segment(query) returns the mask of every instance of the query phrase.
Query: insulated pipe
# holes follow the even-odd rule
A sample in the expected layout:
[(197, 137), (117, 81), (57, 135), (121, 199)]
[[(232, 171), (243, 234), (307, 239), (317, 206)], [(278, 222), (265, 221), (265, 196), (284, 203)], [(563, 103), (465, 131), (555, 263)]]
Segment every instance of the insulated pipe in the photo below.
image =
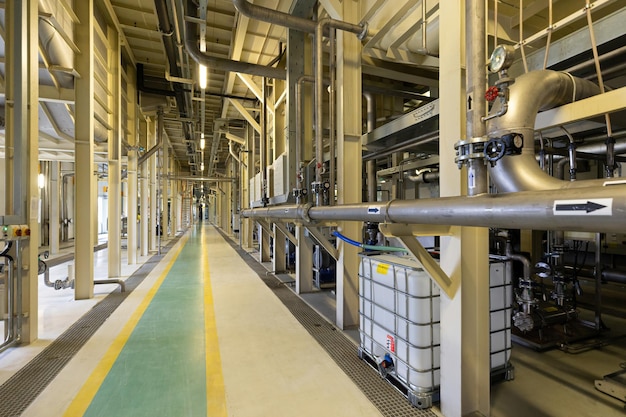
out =
[[(187, 20), (185, 22), (185, 47), (189, 55), (198, 63), (212, 68), (216, 70), (238, 72), (246, 74), (284, 80), (286, 79), (286, 71), (283, 69), (231, 60), (210, 56), (200, 51), (198, 44), (198, 35), (197, 28), (194, 22)], [(186, 16), (195, 16), (195, 13), (190, 13), (195, 7), (193, 0), (187, 0), (186, 5), (187, 5)]]
[(307, 222), (313, 220), (360, 221), (417, 224), (447, 225), (515, 229), (580, 231), (597, 232), (614, 232), (617, 225), (626, 222), (626, 185), (619, 181), (606, 181), (604, 186), (595, 186), (583, 188), (568, 188), (555, 193), (551, 190), (541, 191), (530, 191), (507, 194), (485, 194), (473, 197), (449, 197), (433, 199), (405, 200), (395, 200), (380, 204), (365, 203), (328, 207), (314, 207), (290, 205), (259, 209), (249, 209), (241, 212), (244, 217), (284, 219), (294, 219)]
[[(532, 191), (546, 190), (573, 187), (591, 187), (590, 182), (586, 181), (572, 182), (566, 182), (554, 178), (543, 172), (536, 162), (534, 147), (534, 126), (537, 113), (541, 110), (545, 110), (598, 94), (599, 90), (597, 86), (591, 82), (574, 77), (569, 74), (547, 70), (529, 72), (517, 78), (509, 88), (510, 94), (508, 104), (509, 109), (506, 114), (489, 120), (487, 124), (488, 136), (494, 138), (501, 137), (508, 134), (514, 133), (523, 135), (523, 145), (520, 155), (505, 155), (490, 168), (491, 177), (499, 192)], [(501, 103), (497, 101), (492, 110), (495, 114), (499, 110)]]

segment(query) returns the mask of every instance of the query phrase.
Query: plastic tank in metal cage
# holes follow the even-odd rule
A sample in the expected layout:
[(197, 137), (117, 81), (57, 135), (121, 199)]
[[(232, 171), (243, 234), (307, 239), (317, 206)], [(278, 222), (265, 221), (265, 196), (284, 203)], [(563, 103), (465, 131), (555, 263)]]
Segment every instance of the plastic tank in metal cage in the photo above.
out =
[(419, 263), (413, 259), (389, 255), (373, 255), (369, 256), (364, 254), (361, 258), (359, 276), (360, 322), (360, 355), (375, 362), (384, 376), (403, 386), (411, 403), (420, 408), (430, 407), (434, 397), (438, 395), (440, 354), (439, 349), (439, 288), (435, 285)]

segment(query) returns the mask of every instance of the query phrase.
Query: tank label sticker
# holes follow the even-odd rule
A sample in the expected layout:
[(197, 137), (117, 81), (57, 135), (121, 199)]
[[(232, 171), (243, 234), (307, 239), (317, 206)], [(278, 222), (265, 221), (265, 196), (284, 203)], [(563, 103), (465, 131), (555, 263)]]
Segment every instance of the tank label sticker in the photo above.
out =
[(386, 275), (389, 269), (390, 265), (382, 263), (379, 263), (377, 266), (376, 271), (377, 273), (382, 275)]
[(553, 207), (553, 215), (584, 216), (611, 216), (613, 213), (612, 208), (613, 198), (599, 198), (591, 200), (587, 199), (565, 200), (555, 200)]
[(386, 339), (386, 347), (391, 353), (395, 353), (395, 340), (394, 336), (387, 334)]

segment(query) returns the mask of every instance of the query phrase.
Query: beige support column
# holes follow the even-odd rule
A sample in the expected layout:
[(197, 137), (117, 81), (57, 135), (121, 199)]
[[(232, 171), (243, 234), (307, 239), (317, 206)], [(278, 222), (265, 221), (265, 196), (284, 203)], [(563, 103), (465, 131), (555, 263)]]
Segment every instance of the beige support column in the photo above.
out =
[(94, 24), (94, 7), (93, 0), (78, 1), (74, 6), (74, 11), (80, 23), (75, 23), (75, 43), (82, 53), (75, 55), (75, 69), (82, 76), (75, 78), (75, 190), (75, 299), (82, 299), (93, 298), (94, 265), (93, 244), (95, 239), (93, 226), (97, 221), (97, 211), (93, 210), (92, 197), (95, 191), (93, 170), (94, 162)]
[[(361, 140), (362, 128), (362, 115), (361, 106), (354, 106), (355, 97), (360, 99), (362, 91), (361, 80), (361, 43), (354, 34), (337, 31), (337, 85), (340, 90), (336, 92), (337, 102), (337, 178), (338, 204), (361, 203), (362, 174)], [(359, 251), (357, 247), (339, 242), (338, 247), (340, 252), (337, 264), (336, 311), (336, 326), (342, 329), (358, 326), (359, 321), (358, 284)], [(343, 20), (353, 23), (359, 23), (359, 3), (354, 1), (345, 1), (343, 5)], [(353, 240), (361, 240), (362, 222), (341, 222), (341, 232)]]
[(169, 199), (169, 183), (168, 176), (170, 171), (169, 142), (169, 138), (162, 132), (156, 134), (161, 134), (163, 138), (162, 149), (161, 185), (161, 201), (160, 206), (162, 215), (161, 220), (162, 240), (167, 240), (169, 235), (168, 231), (169, 227), (168, 223), (169, 213), (168, 203)]
[(27, 222), (31, 232), (29, 250), (24, 252), (27, 259), (24, 260), (30, 267), (24, 280), (22, 303), (22, 311), (28, 315), (22, 322), (21, 342), (26, 343), (34, 342), (38, 337), (38, 274), (36, 266), (38, 262), (38, 246), (40, 239), (40, 229), (38, 223), (39, 206), (38, 171), (38, 100), (39, 92), (38, 83), (39, 75), (38, 46), (38, 2), (34, 0), (26, 0), (22, 10), (25, 14), (24, 28), (27, 33), (27, 43), (23, 45), (23, 39), (18, 39), (15, 46), (25, 47), (26, 68), (22, 68), (27, 74), (23, 79), (25, 83), (27, 104), (26, 110), (28, 159), (27, 179), (28, 189), (26, 197)]
[[(488, 335), (489, 275), (487, 243), (487, 230), (478, 228), (453, 228), (453, 236), (441, 237), (441, 268), (453, 279), (461, 279), (460, 289), (452, 299), (441, 294), (441, 411), (445, 417), (459, 417), (474, 412), (489, 415), (489, 342), (483, 335)], [(464, 58), (464, 8), (455, 3), (443, 2), (440, 6), (441, 25), (446, 28), (446, 36), (440, 37), (441, 46), (440, 63), (440, 106), (447, 111), (440, 113), (440, 193), (442, 197), (461, 195), (467, 188), (454, 161), (454, 143), (465, 136), (465, 76), (463, 66)]]
[(137, 206), (138, 192), (137, 165), (138, 161), (136, 149), (130, 149), (127, 156), (128, 158), (127, 166), (128, 200), (127, 233), (127, 249), (128, 265), (132, 265), (137, 263)]
[(264, 229), (264, 228), (257, 224), (257, 232), (259, 247), (259, 257), (260, 255), (259, 261), (263, 263), (264, 262), (270, 262), (270, 236), (269, 232)]
[(296, 247), (296, 293), (299, 294), (311, 292), (313, 291), (313, 277), (312, 273), (313, 269), (313, 241), (308, 237), (308, 233), (305, 227), (298, 225), (296, 227), (296, 236), (298, 243)]
[[(148, 161), (144, 161), (140, 167), (140, 222), (140, 252), (142, 256), (147, 256), (149, 251), (149, 241), (150, 237), (149, 228), (150, 221), (149, 216), (149, 186)], [(147, 150), (150, 145), (150, 136), (149, 132), (152, 128), (150, 119), (146, 118), (145, 120), (140, 121), (139, 130), (140, 131), (141, 143), (144, 144)]]
[[(149, 180), (149, 197), (150, 201), (149, 206), (149, 221), (148, 225), (150, 238), (149, 250), (152, 252), (157, 252), (157, 239), (158, 239), (156, 231), (158, 211), (157, 206), (158, 185), (157, 184), (157, 158), (160, 152), (156, 151), (148, 160)], [(148, 149), (151, 149), (156, 143), (156, 132), (158, 128), (158, 123), (149, 123), (148, 136)]]
[(98, 170), (98, 166), (95, 162), (92, 166), (92, 174), (91, 179), (92, 183), (91, 192), (91, 197), (89, 203), (90, 210), (96, 214), (93, 218), (91, 223), (92, 231), (92, 246), (94, 247), (98, 244), (99, 232), (99, 216), (97, 215), (98, 211), (98, 179), (97, 174)]
[(137, 224), (138, 209), (137, 205), (138, 197), (138, 156), (137, 152), (138, 140), (138, 127), (135, 80), (135, 70), (132, 65), (128, 65), (126, 69), (127, 80), (127, 123), (129, 132), (132, 132), (127, 137), (128, 144), (132, 147), (128, 150), (127, 157), (127, 180), (128, 188), (127, 211), (127, 260), (129, 265), (137, 264), (137, 239), (138, 235)]
[(286, 271), (286, 250), (287, 238), (285, 234), (278, 228), (273, 224), (274, 239), (273, 250), (273, 257), (272, 261), (273, 265), (273, 270), (276, 273), (281, 273)]
[[(171, 183), (171, 203), (172, 207), (170, 217), (171, 215), (171, 232), (172, 236), (175, 236), (179, 228), (179, 221), (178, 223), (179, 215), (179, 182), (180, 181), (176, 180)], [(175, 167), (173, 170), (174, 175), (178, 174)]]
[(108, 145), (108, 261), (108, 277), (121, 277), (121, 160), (122, 110), (121, 101), (122, 97), (121, 84), (120, 50), (119, 37), (115, 28), (109, 26), (107, 36), (109, 45), (108, 50), (108, 83), (112, 93), (109, 97), (109, 105), (112, 110), (110, 120), (113, 130), (109, 132)]
[[(247, 144), (244, 152), (241, 153), (242, 158), (241, 159), (245, 164), (241, 177), (242, 185), (242, 197), (241, 201), (242, 207), (250, 207), (250, 182), (254, 177), (254, 158), (252, 153), (254, 138), (254, 130), (248, 125), (246, 129), (246, 136)], [(241, 226), (242, 244), (244, 248), (251, 248), (253, 245), (253, 235), (254, 221), (248, 218), (242, 218)]]

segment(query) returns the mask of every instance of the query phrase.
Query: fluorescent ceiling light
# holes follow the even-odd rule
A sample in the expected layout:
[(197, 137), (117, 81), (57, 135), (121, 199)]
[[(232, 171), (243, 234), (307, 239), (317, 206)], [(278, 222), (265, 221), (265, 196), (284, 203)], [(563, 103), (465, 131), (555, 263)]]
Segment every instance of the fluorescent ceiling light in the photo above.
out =
[(199, 64), (199, 85), (202, 90), (206, 89), (207, 85), (207, 68), (205, 65)]

